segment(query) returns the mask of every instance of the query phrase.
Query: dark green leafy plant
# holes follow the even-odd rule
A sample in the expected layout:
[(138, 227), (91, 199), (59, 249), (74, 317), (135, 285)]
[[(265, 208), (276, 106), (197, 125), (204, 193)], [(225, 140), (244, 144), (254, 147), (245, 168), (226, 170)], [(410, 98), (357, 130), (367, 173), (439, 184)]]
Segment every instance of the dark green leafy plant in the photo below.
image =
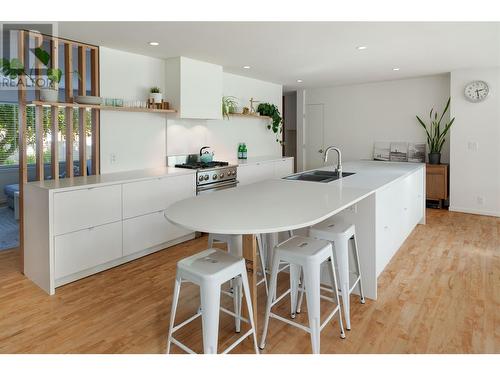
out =
[(161, 93), (161, 91), (159, 87), (153, 87), (150, 89), (150, 93)]
[(51, 58), (49, 53), (41, 48), (37, 47), (34, 51), (35, 56), (44, 64), (47, 69), (47, 77), (50, 82), (50, 87), (55, 89), (55, 85), (60, 83), (62, 75), (62, 70), (57, 68), (54, 69), (49, 67), (50, 60)]
[(438, 121), (438, 113), (431, 109), (429, 116), (430, 120), (430, 123), (428, 127), (417, 115), (416, 117), (419, 123), (424, 129), (426, 131), (427, 139), (427, 143), (429, 147), (429, 153), (440, 153), (444, 144), (446, 135), (450, 129), (455, 119), (456, 118), (451, 119), (448, 123), (444, 124), (442, 131), (441, 128), (441, 122), (444, 116), (448, 110), (450, 104), (451, 98), (449, 98), (446, 104), (445, 108), (442, 113)]
[(257, 111), (260, 115), (265, 116), (269, 116), (272, 120), (272, 124), (267, 125), (268, 129), (272, 130), (276, 137), (276, 142), (282, 143), (280, 136), (282, 132), (282, 118), (278, 108), (276, 105), (269, 103), (262, 103), (258, 105)]

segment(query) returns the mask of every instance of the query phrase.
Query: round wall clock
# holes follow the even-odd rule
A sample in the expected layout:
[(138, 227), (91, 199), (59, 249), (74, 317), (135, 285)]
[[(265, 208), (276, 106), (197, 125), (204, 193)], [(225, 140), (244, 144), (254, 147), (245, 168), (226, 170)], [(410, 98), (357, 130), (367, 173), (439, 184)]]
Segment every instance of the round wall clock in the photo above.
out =
[(487, 83), (483, 81), (473, 81), (466, 85), (464, 92), (466, 99), (474, 103), (480, 102), (484, 100), (488, 96), (489, 92), (489, 87)]

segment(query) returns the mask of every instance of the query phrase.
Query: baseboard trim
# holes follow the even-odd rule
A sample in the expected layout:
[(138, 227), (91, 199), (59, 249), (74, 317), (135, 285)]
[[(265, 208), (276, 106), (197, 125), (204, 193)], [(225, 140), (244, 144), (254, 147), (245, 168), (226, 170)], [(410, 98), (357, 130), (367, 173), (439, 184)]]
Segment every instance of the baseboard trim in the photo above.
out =
[(471, 214), (482, 215), (487, 216), (500, 217), (500, 212), (499, 212), (484, 210), (471, 209), (462, 207), (453, 206), (449, 205), (449, 211), (465, 213)]

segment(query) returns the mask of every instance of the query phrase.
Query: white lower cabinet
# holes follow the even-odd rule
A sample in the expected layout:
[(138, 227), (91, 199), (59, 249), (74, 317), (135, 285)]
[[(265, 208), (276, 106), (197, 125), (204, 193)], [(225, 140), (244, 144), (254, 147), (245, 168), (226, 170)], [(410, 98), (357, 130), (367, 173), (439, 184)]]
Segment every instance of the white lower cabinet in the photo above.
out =
[(376, 270), (378, 276), (380, 274), (417, 224), (419, 223), (423, 216), (423, 170), (421, 169), (387, 186), (376, 193), (376, 241), (377, 245), (376, 260)]
[(122, 221), (86, 229), (62, 235), (56, 236), (54, 241), (55, 243), (55, 279), (62, 278), (111, 261), (122, 257)]
[(274, 178), (280, 178), (289, 175), (293, 173), (293, 158), (286, 158), (273, 161), (259, 162), (251, 164), (242, 165), (238, 167), (238, 180), (240, 186)]
[(159, 211), (153, 213), (129, 219), (123, 220), (123, 257), (161, 244), (188, 235), (191, 231), (175, 225), (166, 220), (163, 211)]

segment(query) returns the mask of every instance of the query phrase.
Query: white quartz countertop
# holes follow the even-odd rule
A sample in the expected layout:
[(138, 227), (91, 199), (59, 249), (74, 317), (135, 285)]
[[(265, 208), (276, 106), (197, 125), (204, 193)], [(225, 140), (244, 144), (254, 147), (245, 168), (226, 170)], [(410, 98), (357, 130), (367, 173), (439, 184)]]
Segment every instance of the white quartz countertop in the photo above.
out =
[[(356, 174), (328, 183), (273, 179), (185, 199), (170, 206), (166, 211), (166, 217), (174, 223), (192, 230), (211, 233), (232, 234), (245, 234), (272, 233), (306, 227), (318, 223), (350, 206), (387, 185), (425, 167), (425, 164), (366, 161), (344, 162), (343, 172), (352, 172)], [(333, 166), (320, 169), (333, 170)]]
[(167, 167), (166, 167), (120, 172), (96, 175), (67, 178), (56, 180), (50, 180), (30, 182), (29, 185), (30, 185), (49, 190), (54, 189), (62, 189), (62, 190), (82, 187), (95, 186), (95, 187), (100, 186), (145, 180), (186, 174), (196, 174), (195, 170)]

